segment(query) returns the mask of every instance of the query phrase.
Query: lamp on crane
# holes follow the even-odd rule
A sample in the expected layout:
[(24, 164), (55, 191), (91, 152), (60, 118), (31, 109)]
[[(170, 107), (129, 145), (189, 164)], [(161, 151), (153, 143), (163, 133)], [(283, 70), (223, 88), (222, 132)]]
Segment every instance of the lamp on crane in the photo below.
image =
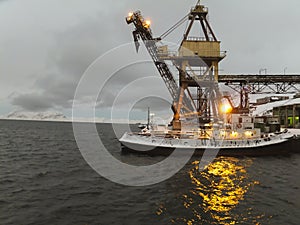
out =
[(129, 12), (127, 18), (126, 16), (126, 20), (127, 24), (129, 24), (133, 22), (134, 17), (134, 13), (133, 12)]
[(151, 24), (151, 21), (150, 20), (146, 20), (143, 22), (143, 26), (147, 29), (149, 29)]
[(233, 109), (231, 105), (228, 103), (223, 103), (221, 106), (221, 112), (225, 114), (231, 113)]

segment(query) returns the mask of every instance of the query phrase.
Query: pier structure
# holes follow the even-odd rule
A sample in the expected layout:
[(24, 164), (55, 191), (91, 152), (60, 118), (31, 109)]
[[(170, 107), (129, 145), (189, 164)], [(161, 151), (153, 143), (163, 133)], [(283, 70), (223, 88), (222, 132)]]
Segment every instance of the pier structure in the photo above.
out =
[[(126, 17), (126, 22), (135, 26), (133, 33), (136, 49), (138, 52), (142, 40), (153, 61), (159, 73), (166, 85), (173, 100), (172, 109), (174, 114), (172, 122), (173, 130), (182, 130), (182, 121), (196, 118), (199, 122), (200, 126), (212, 122), (217, 122), (225, 113), (240, 114), (245, 114), (249, 113), (249, 94), (263, 94), (270, 93), (283, 94), (300, 92), (300, 75), (241, 75), (220, 74), (219, 64), (226, 56), (226, 52), (221, 50), (220, 42), (217, 38), (208, 20), (208, 8), (203, 5), (198, 1), (188, 14), (160, 36), (156, 38), (152, 36), (151, 25), (151, 21), (144, 19), (140, 11), (132, 12)], [(182, 41), (176, 52), (169, 50), (169, 46), (166, 45), (161, 41), (186, 21), (187, 27), (184, 33)], [(240, 94), (240, 99), (239, 105), (235, 106), (230, 96), (222, 94), (219, 89), (219, 84), (224, 84)], [(170, 65), (173, 65), (177, 70), (177, 74), (173, 74)], [(221, 107), (225, 100), (231, 107)], [(222, 108), (227, 110), (222, 113)]]

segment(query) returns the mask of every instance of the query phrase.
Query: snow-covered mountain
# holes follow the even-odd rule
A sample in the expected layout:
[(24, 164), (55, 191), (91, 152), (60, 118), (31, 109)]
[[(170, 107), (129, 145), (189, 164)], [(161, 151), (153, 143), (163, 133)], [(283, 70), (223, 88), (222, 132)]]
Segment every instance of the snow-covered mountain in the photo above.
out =
[(53, 121), (70, 122), (74, 122), (103, 123), (122, 123), (126, 124), (131, 123), (131, 124), (136, 123), (145, 123), (145, 121), (143, 120), (137, 120), (119, 119), (115, 119), (113, 120), (105, 118), (97, 118), (99, 117), (93, 118), (67, 118), (66, 116), (59, 112), (36, 112), (18, 111), (14, 111), (4, 116), (0, 116), (0, 119), (17, 120), (24, 120), (45, 121)]
[(67, 121), (68, 119), (66, 116), (59, 112), (32, 112), (18, 111), (14, 111), (3, 117), (1, 118), (4, 119), (23, 120), (34, 120), (51, 121)]

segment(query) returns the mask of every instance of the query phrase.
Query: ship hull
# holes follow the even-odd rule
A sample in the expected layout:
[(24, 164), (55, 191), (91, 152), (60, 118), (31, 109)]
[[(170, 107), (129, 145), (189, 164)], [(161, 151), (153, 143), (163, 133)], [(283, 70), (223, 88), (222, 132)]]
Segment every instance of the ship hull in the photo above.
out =
[[(210, 154), (214, 155), (217, 153), (218, 156), (261, 156), (282, 155), (286, 155), (296, 153), (300, 153), (300, 138), (293, 137), (284, 141), (279, 143), (261, 146), (244, 147), (218, 148), (211, 147), (207, 148), (203, 147), (189, 148), (176, 148), (169, 146), (158, 146), (154, 147), (149, 145), (142, 144), (123, 141), (121, 141), (122, 149), (122, 153), (129, 153), (142, 154), (154, 156), (167, 156), (173, 153), (175, 148), (179, 155), (183, 154), (187, 151), (194, 151), (193, 156), (202, 156), (206, 150), (206, 154)], [(150, 148), (152, 150), (146, 150)]]

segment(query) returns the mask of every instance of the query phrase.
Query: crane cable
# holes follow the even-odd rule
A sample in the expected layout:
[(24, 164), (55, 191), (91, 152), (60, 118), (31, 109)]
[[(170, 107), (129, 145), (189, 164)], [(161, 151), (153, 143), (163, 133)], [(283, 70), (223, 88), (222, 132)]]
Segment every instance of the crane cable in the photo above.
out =
[[(174, 25), (160, 36), (160, 39), (162, 39), (166, 37), (171, 33), (185, 22), (190, 14), (190, 13), (188, 14), (180, 20)], [(196, 6), (200, 4), (201, 0), (198, 0)]]
[(174, 25), (160, 36), (161, 40), (162, 39), (166, 37), (176, 29), (184, 23), (187, 19), (190, 13), (185, 16)]

